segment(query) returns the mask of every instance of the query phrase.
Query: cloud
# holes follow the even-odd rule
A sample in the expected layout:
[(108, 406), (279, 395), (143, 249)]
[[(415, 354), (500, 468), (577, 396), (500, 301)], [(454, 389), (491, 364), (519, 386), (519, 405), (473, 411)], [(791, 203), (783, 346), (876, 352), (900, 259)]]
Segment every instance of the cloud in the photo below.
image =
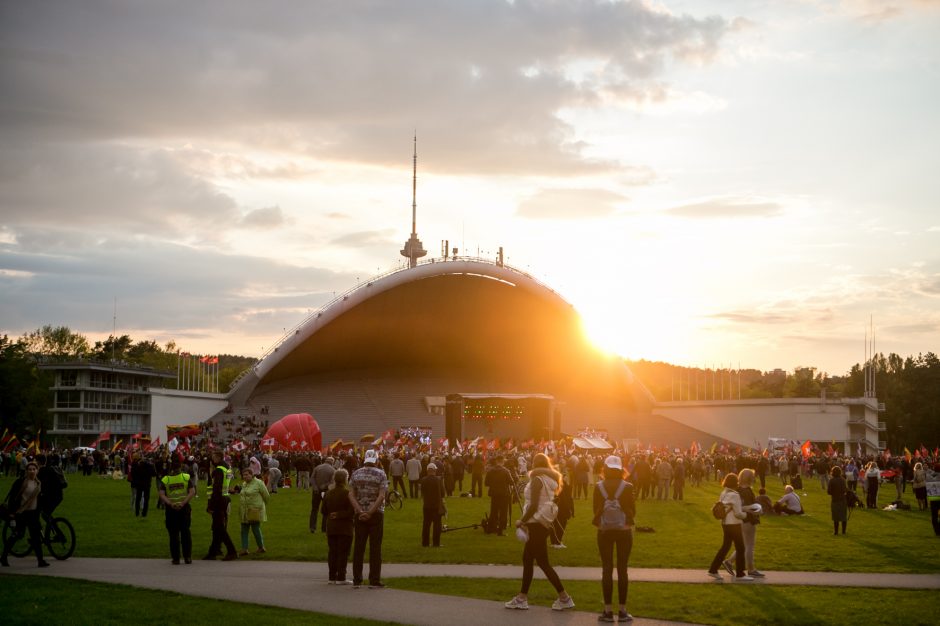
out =
[(333, 239), (330, 243), (337, 246), (356, 248), (371, 247), (386, 247), (395, 245), (393, 238), (395, 230), (391, 229), (381, 229), (383, 230), (363, 231), (351, 233)]
[(675, 207), (667, 209), (665, 213), (678, 217), (684, 217), (700, 219), (725, 218), (762, 218), (773, 217), (783, 214), (782, 206), (778, 203), (766, 201), (756, 201), (739, 198), (728, 198), (709, 200)]
[(940, 297), (940, 274), (935, 274), (926, 276), (915, 284), (914, 290), (920, 294), (932, 297)]
[(123, 231), (169, 237), (187, 237), (194, 233), (217, 233), (238, 224), (240, 216), (235, 200), (208, 182), (193, 175), (176, 160), (171, 152), (163, 150), (144, 151), (123, 146), (102, 144), (32, 145), (13, 143), (0, 148), (0, 207), (8, 227), (31, 226), (60, 226), (64, 221), (74, 228), (105, 232)]
[(823, 322), (830, 321), (833, 317), (833, 311), (829, 308), (800, 307), (794, 303), (781, 303), (767, 306), (750, 311), (728, 311), (715, 313), (705, 317), (709, 319), (752, 325), (780, 325), (800, 323)]
[[(202, 248), (154, 242), (102, 239), (92, 249), (83, 245), (83, 237), (46, 237), (43, 249), (27, 249), (16, 246), (0, 246), (0, 288), (5, 296), (0, 302), (0, 316), (7, 331), (18, 334), (46, 323), (64, 324), (82, 332), (110, 332), (115, 297), (117, 301), (120, 326), (128, 331), (141, 328), (163, 337), (181, 336), (196, 329), (211, 329), (214, 334), (244, 335), (259, 331), (271, 332), (272, 326), (293, 326), (303, 317), (297, 312), (315, 308), (332, 298), (331, 291), (347, 289), (356, 276), (315, 267), (302, 267), (244, 255), (229, 255)], [(277, 320), (274, 324), (258, 325), (255, 311), (263, 310)], [(23, 237), (30, 242), (37, 240), (28, 233)], [(34, 311), (45, 312), (38, 318)]]
[(520, 216), (535, 219), (577, 219), (607, 217), (616, 213), (619, 205), (630, 201), (627, 197), (617, 193), (601, 189), (543, 189), (518, 204), (516, 213)]
[(273, 229), (282, 226), (285, 222), (284, 216), (279, 206), (274, 206), (251, 211), (244, 216), (239, 223), (240, 228), (259, 229)]
[[(435, 167), (444, 172), (541, 173), (563, 174), (611, 169), (619, 164), (584, 158), (584, 147), (557, 114), (561, 109), (590, 105), (599, 88), (626, 84), (639, 93), (656, 84), (670, 62), (707, 63), (715, 57), (731, 23), (719, 17), (698, 18), (670, 13), (643, 2), (544, 2), (489, 0), (461, 3), (401, 3), (384, 11), (369, 1), (285, 4), (275, 11), (251, 1), (138, 3), (116, 11), (105, 1), (9, 3), (0, 26), (0, 83), (5, 99), (0, 111), (0, 132), (9, 136), (88, 142), (181, 139), (199, 144), (214, 140), (264, 150), (304, 153), (320, 158), (389, 164), (408, 158), (405, 135), (417, 126), (420, 136), (434, 139), (427, 147)], [(584, 82), (572, 78), (571, 68), (590, 62), (600, 69)], [(243, 164), (229, 163), (236, 172)]]

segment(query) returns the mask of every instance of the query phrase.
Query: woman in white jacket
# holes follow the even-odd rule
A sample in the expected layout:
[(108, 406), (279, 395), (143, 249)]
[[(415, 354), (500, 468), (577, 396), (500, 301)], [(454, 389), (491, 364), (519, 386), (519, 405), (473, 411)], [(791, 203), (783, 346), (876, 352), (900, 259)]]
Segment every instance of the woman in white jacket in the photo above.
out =
[(708, 574), (715, 579), (721, 579), (718, 570), (732, 545), (735, 547), (736, 581), (751, 581), (755, 579), (745, 572), (745, 548), (742, 530), (742, 522), (747, 516), (742, 507), (741, 497), (737, 491), (738, 483), (738, 476), (730, 472), (722, 482), (723, 489), (718, 500), (725, 505), (726, 514), (722, 521), (723, 541), (708, 570)]

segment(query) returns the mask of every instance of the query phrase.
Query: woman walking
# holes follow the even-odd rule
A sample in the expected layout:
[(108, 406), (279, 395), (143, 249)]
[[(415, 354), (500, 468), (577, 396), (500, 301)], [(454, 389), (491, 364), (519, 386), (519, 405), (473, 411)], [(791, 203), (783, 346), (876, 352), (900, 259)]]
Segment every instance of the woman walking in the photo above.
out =
[(562, 483), (562, 477), (553, 467), (547, 456), (539, 452), (533, 459), (533, 468), (529, 473), (529, 480), (524, 492), (525, 503), (523, 516), (515, 523), (517, 529), (524, 529), (527, 534), (523, 552), (523, 578), (520, 592), (511, 600), (505, 603), (507, 609), (528, 609), (528, 593), (534, 573), (534, 564), (537, 563), (546, 577), (558, 593), (558, 597), (552, 604), (552, 610), (563, 610), (573, 608), (575, 603), (565, 590), (556, 572), (549, 563), (547, 543), (551, 525), (557, 513), (553, 500)]
[(39, 568), (48, 567), (49, 563), (44, 560), (43, 556), (41, 536), (39, 498), (41, 491), (41, 484), (38, 478), (39, 467), (37, 463), (31, 461), (26, 464), (25, 476), (14, 481), (5, 501), (7, 509), (14, 516), (16, 523), (16, 529), (4, 543), (0, 563), (5, 567), (9, 566), (7, 557), (16, 539), (28, 530), (30, 544), (37, 557)]
[(612, 455), (606, 458), (603, 469), (603, 480), (596, 484), (593, 495), (593, 524), (598, 527), (597, 541), (602, 567), (602, 589), (604, 610), (597, 620), (605, 622), (613, 622), (612, 602), (613, 586), (614, 552), (616, 547), (616, 564), (618, 584), (619, 621), (628, 621), (634, 619), (626, 610), (628, 590), (628, 564), (633, 542), (633, 532), (635, 512), (635, 499), (633, 485), (625, 480), (626, 476), (620, 457)]
[(742, 531), (742, 521), (748, 515), (742, 510), (741, 498), (737, 491), (738, 483), (738, 475), (729, 472), (724, 478), (722, 485), (723, 489), (718, 500), (724, 505), (726, 513), (722, 520), (723, 542), (709, 567), (708, 574), (715, 579), (721, 579), (718, 569), (733, 544), (735, 549), (736, 573), (735, 581), (754, 581), (753, 577), (746, 574), (745, 567), (745, 548)]
[(257, 547), (257, 553), (266, 553), (261, 528), (261, 523), (266, 520), (266, 504), (269, 498), (269, 493), (263, 481), (255, 477), (250, 467), (245, 467), (242, 471), (243, 484), (240, 488), (240, 501), (239, 506), (241, 525), (241, 541), (242, 549), (239, 555), (247, 555), (249, 543), (249, 528), (254, 536)]
[[(738, 472), (738, 493), (741, 500), (741, 504), (747, 515), (741, 524), (741, 528), (745, 549), (744, 553), (746, 570), (748, 575), (755, 578), (763, 578), (764, 574), (755, 568), (756, 525), (760, 523), (759, 514), (748, 509), (753, 507), (757, 500), (752, 488), (754, 481), (755, 474), (753, 470), (746, 468)], [(731, 575), (735, 574), (732, 564), (732, 558), (736, 556), (736, 551), (723, 561), (723, 566)]]
[(348, 481), (348, 472), (344, 469), (337, 469), (333, 475), (333, 487), (326, 494), (323, 500), (323, 515), (326, 520), (326, 530), (328, 549), (329, 584), (347, 585), (352, 583), (347, 577), (347, 565), (353, 540), (354, 530), (354, 508), (349, 498)]
[(831, 513), (834, 529), (834, 535), (839, 535), (839, 526), (841, 523), (842, 534), (846, 534), (848, 504), (847, 503), (847, 485), (842, 475), (842, 471), (839, 466), (834, 466), (830, 472), (831, 476), (828, 487), (828, 493), (831, 498)]

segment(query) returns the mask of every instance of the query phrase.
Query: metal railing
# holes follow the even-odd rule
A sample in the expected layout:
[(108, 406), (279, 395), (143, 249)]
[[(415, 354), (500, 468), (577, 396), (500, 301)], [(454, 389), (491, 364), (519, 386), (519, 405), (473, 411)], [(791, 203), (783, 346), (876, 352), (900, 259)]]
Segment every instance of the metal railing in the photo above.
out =
[[(257, 369), (266, 358), (271, 355), (290, 337), (299, 333), (300, 329), (334, 305), (347, 299), (352, 294), (361, 289), (371, 287), (375, 282), (391, 275), (412, 269), (406, 265), (400, 263), (394, 268), (373, 276), (365, 281), (359, 283), (336, 296), (310, 313), (297, 324), (285, 332), (253, 365), (239, 373), (229, 385), (229, 390), (234, 389), (241, 379)], [(526, 272), (505, 263), (501, 265), (491, 259), (473, 256), (460, 256), (447, 259), (435, 258), (419, 261), (418, 265), (449, 263), (455, 261), (468, 261), (479, 262), (494, 266), (498, 266), (531, 280), (552, 293), (561, 297), (556, 291), (545, 283)]]

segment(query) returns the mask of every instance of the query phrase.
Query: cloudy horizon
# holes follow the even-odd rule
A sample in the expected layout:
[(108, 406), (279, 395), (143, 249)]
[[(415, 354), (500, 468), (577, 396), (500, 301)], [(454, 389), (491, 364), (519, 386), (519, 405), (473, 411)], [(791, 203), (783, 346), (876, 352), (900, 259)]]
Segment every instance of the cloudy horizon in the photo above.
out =
[(935, 182), (940, 121), (934, 110), (940, 95), (940, 2), (934, 0), (670, 1), (541, 1), (280, 3), (275, 7), (248, 2), (59, 1), (0, 5), (0, 332), (16, 336), (46, 324), (66, 325), (94, 340), (110, 335), (117, 300), (117, 331), (139, 340), (175, 341), (185, 351), (258, 356), (310, 312), (366, 278), (403, 264), (398, 252), (410, 232), (412, 137), (418, 140), (418, 235), (432, 256), (446, 239), (463, 254), (493, 258), (502, 245), (508, 263), (538, 277), (577, 307), (598, 344), (629, 358), (705, 367), (733, 365), (767, 370), (811, 365), (838, 376), (863, 359), (865, 329), (874, 316), (879, 351), (908, 355), (940, 350), (940, 187)]

